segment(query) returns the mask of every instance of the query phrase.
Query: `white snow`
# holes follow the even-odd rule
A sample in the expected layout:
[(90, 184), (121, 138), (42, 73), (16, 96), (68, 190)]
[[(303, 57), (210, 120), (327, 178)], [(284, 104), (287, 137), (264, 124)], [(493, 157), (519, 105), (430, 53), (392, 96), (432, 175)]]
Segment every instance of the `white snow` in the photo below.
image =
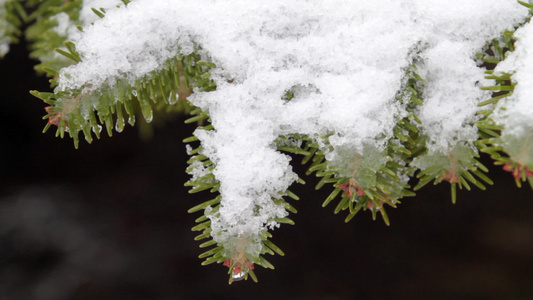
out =
[[(79, 25), (84, 28), (100, 18), (99, 16), (92, 11), (92, 8), (99, 10), (103, 8), (107, 12), (117, 8), (121, 5), (123, 5), (122, 1), (118, 0), (84, 0), (81, 5), (81, 9), (79, 13), (79, 19), (77, 22), (73, 21), (67, 13), (61, 12), (52, 17), (58, 24), (53, 28), (60, 36), (65, 37), (66, 41), (70, 41), (75, 43), (82, 38), (82, 32), (76, 27)], [(54, 51), (54, 58), (58, 58), (65, 59), (65, 57)]]
[(76, 43), (82, 36), (81, 32), (75, 25), (80, 25), (83, 27), (88, 26), (95, 21), (99, 19), (99, 16), (92, 11), (92, 8), (99, 10), (103, 8), (107, 12), (116, 8), (124, 4), (119, 0), (84, 0), (79, 13), (79, 24), (77, 24), (71, 19), (67, 13), (61, 12), (52, 17), (57, 22), (57, 26), (53, 29), (60, 35), (66, 37), (67, 40)]
[[(528, 11), (514, 0), (385, 0), (373, 1), (313, 0), (225, 1), (203, 0), (138, 0), (123, 8), (109, 11), (104, 19), (96, 20), (93, 26), (86, 27), (83, 36), (76, 44), (84, 62), (61, 70), (58, 90), (93, 89), (105, 83), (112, 84), (118, 76), (133, 82), (150, 71), (162, 68), (166, 60), (180, 53), (188, 54), (199, 44), (203, 56), (219, 66), (211, 73), (218, 90), (208, 93), (195, 93), (190, 98), (192, 103), (209, 111), (215, 131), (195, 131), (204, 148), (203, 153), (217, 165), (213, 172), (221, 184), (222, 203), (218, 214), (210, 215), (215, 240), (228, 246), (237, 235), (257, 242), (259, 233), (274, 219), (286, 216), (286, 211), (270, 199), (290, 186), (296, 177), (289, 165), (290, 158), (276, 151), (273, 141), (281, 134), (300, 133), (315, 137), (330, 133), (329, 143), (333, 148), (326, 158), (334, 162), (342, 148), (361, 153), (365, 146), (381, 149), (390, 137), (397, 118), (406, 115), (405, 107), (394, 99), (407, 69), (415, 57), (421, 61), (419, 72), (426, 80), (423, 95), (425, 104), (419, 112), (423, 123), (422, 132), (428, 135), (430, 152), (448, 153), (458, 141), (471, 144), (475, 138), (476, 105), (488, 95), (476, 87), (487, 82), (483, 77), (483, 69), (476, 65), (474, 55), (491, 39), (524, 20)], [(295, 86), (295, 96), (290, 102), (282, 99), (284, 93)], [(257, 243), (252, 243), (248, 252), (258, 252)]]
[(92, 8), (99, 10), (103, 8), (106, 12), (117, 8), (117, 6), (123, 5), (123, 2), (119, 0), (83, 0), (83, 5), (79, 17), (82, 24), (87, 25), (99, 19), (99, 18), (92, 10)]
[(497, 66), (495, 72), (503, 72), (512, 73), (512, 81), (517, 83), (512, 96), (503, 99), (496, 109), (493, 119), (499, 124), (504, 126), (504, 130), (502, 130), (502, 139), (507, 142), (509, 154), (516, 160), (531, 167), (533, 164), (533, 64), (533, 26), (529, 23), (516, 31), (515, 35), (518, 40), (515, 45), (516, 50), (508, 55), (504, 61)]

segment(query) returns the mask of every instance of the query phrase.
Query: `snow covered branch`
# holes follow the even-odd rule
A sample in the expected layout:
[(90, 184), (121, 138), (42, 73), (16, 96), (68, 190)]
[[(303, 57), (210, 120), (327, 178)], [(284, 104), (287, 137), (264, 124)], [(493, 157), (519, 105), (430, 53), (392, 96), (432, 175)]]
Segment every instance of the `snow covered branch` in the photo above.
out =
[[(299, 178), (290, 167), (291, 159), (285, 152), (301, 153), (310, 164), (309, 170), (323, 179), (319, 185), (331, 184), (334, 188), (324, 205), (341, 196), (335, 211), (348, 210), (347, 221), (362, 209), (381, 214), (388, 224), (384, 205), (395, 206), (402, 197), (415, 195), (409, 185), (412, 178), (419, 178), (415, 190), (431, 181), (451, 183), (454, 202), (456, 186), (470, 189), (470, 184), (482, 187), (493, 182), (483, 173), (488, 171), (477, 159), (480, 150), (490, 153), (496, 161), (512, 171), (518, 183), (533, 178), (533, 103), (530, 99), (533, 62), (529, 52), (533, 42), (527, 4), (521, 5), (514, 0), (439, 1), (435, 0), (323, 1), (299, 0), (290, 1), (136, 0), (126, 4), (116, 1), (99, 10), (100, 1), (85, 1), (81, 12), (94, 5), (101, 16), (90, 21), (72, 21), (65, 12), (57, 13), (55, 31), (72, 42), (62, 53), (77, 62), (58, 71), (48, 70), (58, 80), (54, 93), (33, 93), (51, 105), (48, 116), (50, 124), (57, 125), (59, 134), (67, 132), (76, 139), (81, 130), (88, 141), (99, 135), (101, 123), (111, 132), (124, 127), (124, 115), (130, 115), (130, 125), (134, 122), (136, 106), (140, 107), (146, 120), (151, 121), (154, 102), (170, 106), (183, 105), (185, 97), (195, 108), (190, 121), (209, 120), (209, 125), (198, 128), (190, 140), (200, 140), (197, 148), (189, 147), (192, 191), (209, 190), (221, 193), (216, 198), (193, 209), (206, 211), (195, 229), (201, 231), (199, 238), (213, 238), (203, 246), (218, 245), (205, 253), (206, 263), (223, 262), (232, 269), (235, 281), (253, 273), (253, 263), (271, 267), (262, 254), (282, 251), (269, 241), (269, 230), (290, 222), (288, 211), (296, 211), (282, 196), (298, 197), (287, 189)], [(74, 30), (74, 25), (82, 25), (83, 31)], [(495, 91), (510, 92), (499, 97)]]

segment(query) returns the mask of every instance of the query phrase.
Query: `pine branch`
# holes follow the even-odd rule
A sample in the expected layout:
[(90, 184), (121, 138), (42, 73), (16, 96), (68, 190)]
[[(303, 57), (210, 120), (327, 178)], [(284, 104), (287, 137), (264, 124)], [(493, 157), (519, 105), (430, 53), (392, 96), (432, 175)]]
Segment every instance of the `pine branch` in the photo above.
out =
[(320, 189), (326, 184), (332, 184), (334, 189), (322, 204), (325, 207), (340, 195), (341, 197), (333, 213), (348, 210), (348, 215), (344, 221), (349, 222), (360, 210), (370, 210), (375, 221), (378, 211), (386, 224), (390, 223), (384, 204), (394, 207), (400, 203), (400, 199), (406, 196), (415, 196), (410, 190), (406, 179), (408, 175), (413, 173), (413, 169), (407, 165), (412, 159), (413, 155), (417, 155), (423, 147), (423, 141), (418, 134), (419, 130), (416, 126), (421, 122), (416, 116), (416, 107), (422, 105), (421, 90), (424, 81), (416, 72), (416, 68), (414, 64), (406, 71), (405, 86), (398, 92), (397, 100), (406, 106), (407, 116), (399, 119), (394, 129), (395, 137), (388, 141), (386, 152), (371, 146), (366, 146), (361, 154), (350, 150), (342, 161), (349, 162), (344, 165), (336, 166), (325, 159), (325, 153), (328, 149), (319, 149), (318, 144), (309, 140), (304, 151), (314, 154), (306, 157), (303, 162), (312, 161), (307, 174), (315, 172), (321, 179), (315, 188)]
[[(482, 89), (494, 91), (492, 98), (479, 104), (480, 107), (488, 107), (481, 112), (482, 118), (477, 124), (481, 138), (477, 143), (478, 148), (483, 152), (489, 154), (494, 161), (494, 165), (502, 165), (504, 170), (512, 173), (517, 186), (521, 188), (522, 182), (528, 181), (533, 189), (533, 157), (530, 156), (533, 151), (533, 134), (526, 132), (525, 136), (520, 137), (508, 136), (503, 138), (502, 133), (505, 129), (504, 125), (500, 124), (496, 121), (492, 117), (496, 109), (505, 109), (505, 105), (502, 102), (512, 97), (517, 82), (513, 80), (513, 73), (503, 72), (495, 72), (494, 64), (486, 73), (486, 78), (495, 80), (495, 85), (491, 86), (482, 87)], [(505, 60), (509, 53), (515, 51), (515, 44), (517, 40), (513, 33), (516, 31), (505, 31), (500, 38), (492, 41), (488, 53), (482, 56), (483, 60), (488, 63), (497, 64)], [(533, 14), (533, 5), (519, 1), (523, 5), (527, 7)], [(518, 28), (530, 22), (529, 17), (526, 22), (517, 27)]]
[[(33, 12), (27, 17), (27, 21), (32, 24), (25, 30), (25, 37), (29, 41), (31, 50), (30, 57), (41, 62), (34, 67), (38, 73), (43, 73), (57, 81), (57, 70), (70, 65), (74, 63), (71, 57), (64, 55), (70, 52), (65, 46), (67, 42), (74, 42), (83, 31), (83, 27), (91, 25), (89, 20), (83, 20), (80, 15), (81, 12), (84, 7), (83, 0), (48, 0), (42, 1), (37, 0), (33, 1), (27, 1), (26, 7)], [(104, 16), (106, 10), (103, 8), (92, 8), (93, 13), (100, 18)], [(122, 0), (123, 4), (126, 5), (131, 1)], [(52, 86), (57, 85), (53, 81)]]
[(21, 34), (21, 29), (22, 23), (26, 21), (27, 17), (26, 13), (22, 4), (23, 0), (5, 0), (0, 3), (0, 59), (9, 51), (9, 43), (17, 43)]
[[(28, 20), (33, 23), (25, 30), (25, 35), (30, 44), (30, 57), (41, 62), (33, 68), (39, 73), (43, 73), (57, 81), (58, 70), (76, 62), (63, 54), (69, 53), (65, 45), (68, 39), (67, 27), (59, 29), (59, 23), (65, 23), (70, 22), (72, 27), (78, 26), (78, 29), (70, 28), (70, 30), (82, 30), (83, 22), (78, 18), (83, 5), (83, 0), (77, 0), (69, 1), (61, 0), (48, 0), (39, 2), (35, 1), (27, 5), (34, 11), (29, 15)], [(52, 86), (57, 85), (53, 81)]]
[[(202, 265), (206, 265), (214, 263), (221, 263), (229, 268), (229, 284), (235, 281), (246, 280), (250, 277), (257, 283), (257, 277), (254, 272), (254, 266), (259, 265), (265, 268), (275, 269), (274, 267), (263, 255), (268, 254), (272, 255), (277, 254), (283, 256), (284, 252), (270, 240), (272, 236), (265, 227), (260, 235), (260, 250), (253, 254), (247, 249), (255, 245), (255, 237), (240, 235), (230, 238), (229, 244), (226, 237), (223, 242), (217, 241), (218, 235), (212, 235), (211, 218), (220, 216), (219, 211), (223, 195), (217, 195), (216, 197), (192, 207), (188, 212), (193, 213), (203, 210), (203, 215), (196, 220), (197, 225), (191, 230), (202, 232), (194, 240), (208, 239), (201, 244), (200, 248), (213, 247), (199, 255), (199, 258), (205, 259)], [(188, 160), (189, 168), (185, 171), (193, 176), (185, 185), (191, 187), (190, 194), (208, 190), (212, 193), (217, 193), (220, 188), (220, 184), (213, 172), (216, 166), (208, 157), (202, 154), (203, 149), (200, 145), (195, 149), (188, 145), (188, 153), (192, 157)], [(293, 213), (297, 213), (296, 209), (282, 198), (288, 196), (295, 200), (300, 199), (293, 192), (287, 190), (280, 193), (280, 197), (271, 199), (278, 205)], [(209, 115), (198, 108), (189, 113), (193, 116), (184, 122), (188, 123), (209, 121)], [(282, 150), (300, 152), (294, 147), (287, 146), (286, 138), (281, 138), (278, 142)], [(292, 220), (286, 217), (281, 219), (268, 220), (267, 224), (273, 222), (294, 225)], [(194, 135), (183, 141), (189, 143), (198, 141)], [(213, 130), (213, 126), (211, 124), (199, 128), (206, 131)]]
[[(440, 103), (432, 99), (427, 87), (436, 82), (444, 66), (428, 64), (429, 46), (421, 36), (400, 59), (392, 61), (402, 68), (391, 70), (394, 87), (381, 95), (369, 93), (366, 98), (379, 97), (379, 105), (353, 105), (345, 98), (356, 97), (342, 85), (362, 77), (358, 68), (385, 76), (389, 76), (374, 66), (382, 64), (361, 53), (362, 60), (369, 60), (371, 67), (360, 66), (344, 74), (351, 61), (345, 60), (338, 69), (291, 57), (290, 51), (269, 62), (272, 50), (262, 52), (261, 64), (246, 63), (254, 68), (240, 69), (241, 57), (229, 55), (233, 48), (219, 56), (201, 48), (217, 37), (207, 34), (197, 39), (189, 30), (196, 25), (185, 22), (156, 42), (166, 43), (170, 36), (186, 32), (184, 41), (192, 50), (174, 42), (163, 45), (161, 52), (171, 52), (144, 73), (132, 75), (119, 68), (100, 75), (101, 60), (93, 59), (91, 68), (97, 79), (60, 85), (53, 93), (31, 92), (48, 104), (45, 131), (53, 125), (57, 126), (56, 135), (63, 137), (68, 133), (78, 148), (80, 131), (89, 143), (105, 128), (108, 134), (122, 131), (127, 123), (134, 125), (139, 117), (150, 123), (158, 111), (186, 111), (192, 116), (185, 123), (199, 123), (198, 131), (183, 141), (197, 146), (187, 146), (190, 157), (188, 172), (192, 177), (185, 185), (191, 187), (190, 194), (208, 190), (216, 196), (195, 206), (189, 212), (203, 211), (192, 230), (200, 232), (196, 240), (208, 239), (199, 246), (208, 249), (200, 255), (204, 264), (221, 263), (229, 268), (230, 282), (250, 277), (257, 282), (254, 266), (273, 267), (264, 254), (285, 254), (271, 240), (269, 229), (282, 223), (294, 224), (286, 215), (297, 210), (283, 198), (299, 198), (285, 187), (298, 180), (288, 168), (288, 159), (282, 152), (303, 155), (303, 163), (309, 163), (308, 173), (321, 178), (316, 188), (331, 185), (333, 190), (322, 206), (337, 202), (334, 212), (347, 211), (346, 222), (362, 210), (369, 210), (375, 220), (379, 213), (386, 224), (390, 223), (384, 206), (396, 207), (401, 200), (431, 182), (435, 184), (447, 181), (451, 184), (451, 199), (455, 204), (457, 187), (470, 190), (473, 185), (481, 189), (492, 182), (485, 174), (489, 170), (478, 161), (478, 150), (489, 153), (496, 162), (512, 173), (518, 185), (533, 178), (533, 134), (511, 139), (505, 135), (505, 126), (494, 117), (496, 110), (505, 108), (517, 85), (513, 72), (494, 72), (494, 67), (515, 49), (513, 32), (507, 31), (484, 50), (477, 59), (493, 66), (486, 78), (495, 81), (495, 85), (482, 87), (483, 91), (494, 91), (493, 97), (479, 104), (485, 107), (477, 120), (469, 110), (455, 125), (448, 128), (442, 143), (434, 147), (446, 120), (428, 119), (436, 125), (422, 123), (425, 107), (434, 113)], [(87, 57), (77, 51), (74, 43), (56, 31), (57, 14), (68, 15), (70, 20), (79, 21), (80, 2), (44, 1), (31, 17), (37, 21), (26, 36), (34, 41), (34, 55), (42, 61), (41, 67), (51, 78), (52, 86), (59, 85), (59, 76), (66, 82), (78, 72), (82, 78), (87, 69), (61, 68), (68, 65), (84, 67)], [(356, 115), (364, 121), (349, 123), (364, 129), (357, 132), (330, 120), (342, 115), (347, 124), (358, 109), (373, 116)], [(242, 178), (227, 180), (249, 162), (247, 176), (259, 178), (253, 186), (242, 188)], [(296, 114), (308, 104), (321, 109), (311, 121)], [(101, 8), (93, 8), (93, 14), (103, 22), (112, 14)], [(471, 130), (476, 120), (479, 132), (462, 139), (460, 130)], [(237, 190), (231, 212), (222, 214), (233, 199), (222, 191)], [(323, 90), (335, 93), (335, 88), (343, 91), (329, 102), (324, 100)], [(120, 61), (122, 50), (115, 46), (111, 59), (106, 61)], [(248, 205), (250, 217), (240, 218), (241, 208)], [(374, 88), (383, 86), (364, 83), (351, 88)], [(466, 91), (461, 85), (450, 93), (454, 97)], [(230, 70), (217, 69), (210, 57), (225, 66)], [(477, 98), (480, 93), (473, 83), (470, 76), (475, 93), (464, 98)], [(186, 100), (193, 93), (198, 93), (190, 100), (203, 109), (195, 108)], [(258, 221), (251, 230), (246, 231), (250, 219)], [(329, 38), (335, 42), (345, 42), (338, 39), (346, 31)], [(152, 25), (159, 29), (158, 19), (151, 14)], [(48, 56), (53, 48), (64, 58)], [(452, 99), (453, 108), (459, 111), (461, 103)], [(412, 189), (408, 181), (416, 177), (418, 181)], [(265, 81), (276, 80), (275, 76), (285, 77), (271, 85)], [(281, 49), (287, 40), (280, 39), (276, 45)], [(316, 60), (330, 60), (329, 52)], [(264, 43), (250, 38), (245, 44)], [(350, 51), (335, 48), (349, 58)], [(341, 109), (323, 108), (336, 105), (342, 103)], [(278, 114), (283, 115), (278, 119), (263, 115)], [(142, 56), (137, 49), (128, 56)], [(349, 106), (349, 114), (343, 114), (343, 106)], [(212, 146), (216, 141), (228, 147)], [(268, 33), (262, 38), (275, 41)], [(381, 120), (372, 125), (374, 115)], [(367, 136), (360, 132), (364, 130), (373, 132)], [(315, 55), (315, 48), (304, 55)], [(297, 79), (288, 78), (295, 74), (302, 77)], [(115, 34), (127, 32), (122, 27)], [(134, 65), (133, 60), (127, 60), (126, 65)], [(211, 43), (209, 51), (217, 52)], [(373, 81), (382, 79), (368, 75)], [(323, 121), (320, 114), (329, 114)], [(392, 112), (386, 117), (381, 111)], [(267, 163), (257, 162), (267, 157)], [(329, 84), (337, 79), (342, 83)], [(267, 172), (275, 166), (276, 172)], [(309, 72), (312, 76), (300, 75)]]
[[(44, 130), (48, 130), (51, 125), (57, 125), (56, 136), (63, 138), (66, 131), (73, 140), (76, 148), (79, 144), (79, 131), (83, 133), (87, 142), (91, 143), (93, 139), (93, 134), (98, 138), (100, 137), (101, 125), (105, 126), (108, 135), (112, 136), (113, 130), (120, 132), (124, 129), (126, 122), (125, 117), (128, 117), (127, 122), (133, 126), (137, 115), (141, 114), (148, 123), (152, 121), (155, 108), (159, 111), (170, 110), (188, 111), (192, 107), (185, 100), (192, 92), (193, 87), (201, 91), (207, 91), (215, 89), (215, 85), (209, 78), (208, 70), (215, 65), (201, 61), (198, 54), (194, 53), (186, 56), (178, 55), (165, 63), (165, 68), (151, 73), (136, 81), (133, 85), (123, 79), (118, 79), (114, 82), (107, 82), (101, 87), (91, 87), (70, 91), (58, 91), (54, 93), (30, 92), (51, 106), (47, 110), (48, 114), (43, 117), (49, 121)], [(60, 52), (75, 62), (81, 60), (72, 43), (66, 43), (69, 52)]]

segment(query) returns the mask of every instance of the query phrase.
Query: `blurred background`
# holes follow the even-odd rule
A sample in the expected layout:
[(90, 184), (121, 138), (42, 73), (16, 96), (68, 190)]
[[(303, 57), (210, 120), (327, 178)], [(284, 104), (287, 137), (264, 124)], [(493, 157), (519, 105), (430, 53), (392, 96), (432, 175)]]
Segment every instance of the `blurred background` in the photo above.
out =
[[(320, 207), (330, 189), (314, 191), (315, 178), (303, 176), (308, 185), (293, 187), (302, 200), (290, 202), (300, 212), (293, 217), (296, 226), (283, 225), (273, 232), (275, 242), (287, 255), (269, 257), (277, 270), (255, 269), (260, 283), (249, 280), (228, 285), (227, 268), (220, 265), (200, 266), (198, 243), (190, 230), (199, 214), (186, 214), (189, 208), (213, 196), (208, 193), (189, 195), (183, 184), (189, 179), (185, 171), (187, 156), (181, 139), (191, 136), (194, 126), (185, 126), (181, 117), (158, 127), (149, 141), (140, 140), (138, 129), (129, 127), (122, 133), (95, 141), (92, 145), (82, 142), (76, 151), (70, 139), (59, 139), (54, 136), (55, 129), (43, 134), (45, 104), (30, 95), (29, 90), (49, 91), (48, 80), (35, 75), (25, 44), (13, 45), (11, 51), (0, 63), (0, 300), (31, 300), (256, 299), (439, 299), (533, 299), (533, 193), (529, 187), (516, 188), (512, 176), (483, 157), (483, 162), (491, 168), (489, 175), (496, 183), (486, 190), (459, 191), (457, 204), (451, 204), (449, 185), (427, 186), (413, 198), (408, 198), (396, 209), (387, 209), (392, 224), (388, 228), (380, 219), (372, 221), (369, 212), (360, 212), (350, 223), (344, 224), (345, 214), (333, 215), (333, 207)], [(295, 157), (293, 166), (304, 176)]]

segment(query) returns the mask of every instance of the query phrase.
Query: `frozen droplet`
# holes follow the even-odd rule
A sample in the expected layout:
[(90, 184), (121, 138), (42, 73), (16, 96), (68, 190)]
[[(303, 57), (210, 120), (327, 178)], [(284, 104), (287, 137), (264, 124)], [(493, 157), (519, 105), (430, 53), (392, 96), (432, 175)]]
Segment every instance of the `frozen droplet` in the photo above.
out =
[(132, 89), (132, 92), (133, 96), (137, 97), (138, 94), (136, 90), (134, 89)]

